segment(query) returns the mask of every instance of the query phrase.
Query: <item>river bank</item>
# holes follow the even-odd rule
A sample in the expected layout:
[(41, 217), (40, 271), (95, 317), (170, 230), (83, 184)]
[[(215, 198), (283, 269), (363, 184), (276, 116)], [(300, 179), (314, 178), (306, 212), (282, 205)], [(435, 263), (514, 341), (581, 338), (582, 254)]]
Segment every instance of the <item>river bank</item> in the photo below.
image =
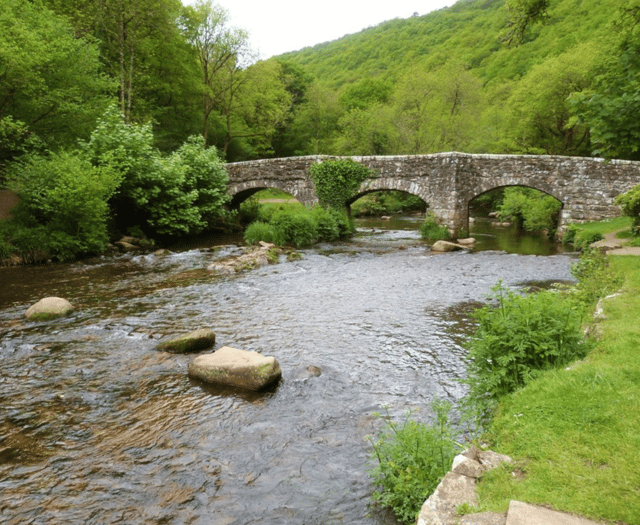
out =
[(602, 301), (598, 313), (589, 329), (595, 340), (594, 346), (587, 358), (565, 369), (546, 373), (506, 399), (484, 438), (493, 448), (513, 458), (516, 465), (490, 472), (478, 485), (480, 509), (505, 513), (512, 499), (582, 515), (594, 520), (635, 525), (640, 524), (640, 463), (636, 452), (640, 446), (640, 364), (636, 356), (640, 335), (640, 258), (627, 255), (609, 255), (611, 271), (620, 273), (625, 277), (620, 293)]

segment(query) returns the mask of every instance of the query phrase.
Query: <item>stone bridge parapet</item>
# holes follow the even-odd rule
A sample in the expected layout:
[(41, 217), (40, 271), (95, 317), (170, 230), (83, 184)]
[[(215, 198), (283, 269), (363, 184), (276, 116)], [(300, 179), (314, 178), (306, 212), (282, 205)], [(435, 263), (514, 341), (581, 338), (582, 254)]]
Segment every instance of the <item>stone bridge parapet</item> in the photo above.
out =
[(561, 223), (599, 220), (620, 215), (620, 211), (614, 202), (616, 196), (627, 191), (640, 182), (640, 162), (615, 160), (607, 161), (597, 158), (554, 156), (469, 154), (453, 152), (424, 155), (392, 156), (354, 156), (350, 157), (312, 156), (260, 160), (226, 164), (229, 175), (229, 192), (235, 207), (254, 193), (265, 188), (277, 188), (292, 195), (306, 206), (317, 202), (314, 185), (309, 173), (311, 164), (330, 159), (349, 158), (373, 169), (376, 177), (364, 183), (352, 201), (371, 191), (384, 190), (401, 190), (422, 198), (441, 221), (453, 232), (468, 227), (468, 214), (469, 202), (476, 197), (493, 189), (510, 186), (526, 186), (548, 193), (562, 202)]

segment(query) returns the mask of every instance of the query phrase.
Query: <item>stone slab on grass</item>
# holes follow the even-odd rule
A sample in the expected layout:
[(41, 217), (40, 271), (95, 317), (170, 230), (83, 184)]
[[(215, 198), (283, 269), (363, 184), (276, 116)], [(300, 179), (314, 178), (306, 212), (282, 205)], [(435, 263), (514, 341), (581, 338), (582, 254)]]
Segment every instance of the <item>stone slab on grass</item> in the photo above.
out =
[(215, 342), (215, 333), (209, 329), (201, 329), (176, 337), (168, 341), (162, 342), (157, 345), (157, 349), (173, 353), (180, 353), (193, 352), (208, 349), (214, 346)]
[(578, 516), (557, 511), (513, 500), (510, 504), (507, 516), (506, 525), (597, 525), (597, 523)]
[(244, 351), (229, 347), (223, 347), (213, 353), (198, 356), (191, 362), (188, 368), (189, 375), (207, 382), (228, 385), (257, 391), (279, 380), (281, 376), (280, 366), (274, 357), (268, 357), (253, 351)]
[(48, 297), (42, 299), (27, 309), (24, 316), (31, 321), (45, 321), (67, 315), (73, 310), (73, 306), (65, 299), (57, 297)]

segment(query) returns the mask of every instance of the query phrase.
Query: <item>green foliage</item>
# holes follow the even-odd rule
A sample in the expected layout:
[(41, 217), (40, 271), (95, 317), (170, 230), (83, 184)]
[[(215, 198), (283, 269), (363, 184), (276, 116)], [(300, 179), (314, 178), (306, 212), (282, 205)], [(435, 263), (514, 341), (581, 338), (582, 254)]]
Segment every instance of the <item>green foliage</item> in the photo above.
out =
[(356, 216), (372, 216), (384, 214), (388, 214), (416, 212), (422, 212), (426, 211), (427, 205), (420, 197), (401, 191), (394, 190), (392, 191), (377, 191), (366, 195), (351, 204), (351, 211)]
[(547, 230), (550, 236), (554, 234), (557, 228), (561, 203), (555, 198), (541, 192), (528, 188), (510, 187), (505, 189), (503, 199), (497, 211), (500, 220), (514, 222), (518, 228), (523, 228), (529, 231), (538, 230)]
[(608, 258), (599, 250), (586, 248), (579, 260), (572, 268), (572, 274), (578, 281), (576, 285), (571, 289), (571, 296), (580, 304), (586, 308), (593, 307), (599, 299), (617, 291), (622, 283), (623, 276), (611, 269)]
[(581, 326), (581, 311), (575, 309), (571, 301), (563, 300), (558, 292), (545, 291), (523, 297), (506, 288), (499, 282), (493, 289), (492, 299), (497, 302), (497, 306), (488, 305), (475, 311), (474, 317), (478, 324), (476, 332), (466, 345), (470, 359), (467, 377), (463, 382), (470, 388), (465, 402), (479, 422), (486, 423), (492, 416), (500, 399), (523, 386), (541, 371), (562, 366), (585, 355), (587, 348)]
[(596, 154), (607, 158), (640, 159), (640, 125), (637, 116), (640, 111), (640, 32), (639, 28), (640, 16), (640, 2), (636, 0), (628, 0), (622, 5), (616, 5), (617, 12), (610, 27), (611, 37), (603, 43), (603, 51), (599, 57), (601, 65), (592, 88), (582, 93), (574, 93), (570, 100), (579, 121), (589, 126), (592, 139)]
[(372, 443), (373, 451), (370, 459), (376, 465), (368, 471), (375, 484), (380, 488), (373, 493), (373, 500), (380, 505), (392, 509), (400, 523), (413, 524), (425, 499), (432, 494), (441, 480), (450, 468), (455, 454), (456, 446), (452, 438), (448, 420), (451, 404), (443, 401), (435, 401), (431, 404), (437, 416), (437, 424), (432, 426), (425, 425), (409, 418), (411, 414), (407, 413), (406, 418), (401, 424), (391, 420), (388, 415), (385, 419), (386, 427)]
[(313, 164), (310, 169), (310, 174), (314, 182), (318, 198), (323, 206), (340, 209), (345, 209), (348, 201), (353, 197), (364, 182), (372, 177), (372, 170), (350, 159), (340, 159), (338, 160), (327, 160), (321, 163)]
[(311, 217), (309, 212), (302, 213), (289, 210), (284, 210), (276, 213), (271, 220), (270, 224), (274, 232), (274, 243), (280, 246), (291, 245), (297, 248), (312, 246), (318, 239), (318, 232), (316, 224)]
[(508, 15), (507, 25), (509, 29), (503, 40), (509, 45), (519, 45), (523, 43), (525, 39), (525, 33), (529, 27), (538, 22), (543, 21), (549, 18), (548, 12), (549, 4), (549, 0), (507, 0), (506, 4)]
[(126, 124), (115, 107), (111, 107), (99, 122), (89, 142), (85, 146), (94, 163), (100, 166), (107, 166), (122, 174), (122, 183), (116, 196), (111, 202), (117, 226), (122, 232), (133, 226), (140, 226), (151, 238), (157, 235), (168, 236), (196, 233), (210, 227), (213, 221), (224, 216), (223, 206), (228, 200), (226, 189), (228, 177), (214, 147), (206, 149), (202, 137), (191, 137), (172, 155), (164, 158), (153, 145), (153, 134), (150, 126)]
[[(244, 233), (245, 241), (249, 244), (254, 244), (262, 240), (266, 242), (272, 242), (280, 246), (290, 245), (298, 248), (307, 247), (319, 241), (332, 241), (352, 234), (355, 229), (346, 212), (333, 209), (327, 209), (317, 206), (310, 210), (303, 207), (286, 207), (282, 205), (277, 209), (273, 207), (268, 221), (260, 220), (251, 223)], [(259, 216), (263, 215), (261, 209)]]
[(244, 239), (246, 243), (250, 245), (257, 244), (261, 241), (272, 243), (274, 242), (274, 231), (271, 225), (258, 221), (254, 221), (246, 229), (244, 233)]
[(441, 240), (450, 238), (450, 233), (447, 227), (440, 224), (437, 218), (433, 212), (429, 211), (426, 214), (425, 219), (420, 228), (420, 232), (423, 239), (434, 240)]
[(338, 224), (338, 221), (333, 213), (327, 209), (320, 206), (315, 206), (311, 211), (311, 216), (316, 225), (318, 236), (318, 240), (330, 242), (340, 238), (340, 228)]
[(97, 116), (101, 113), (108, 102), (107, 92), (114, 86), (102, 73), (98, 47), (89, 39), (77, 38), (68, 22), (43, 6), (41, 2), (31, 2), (23, 0), (0, 0), (0, 107), (0, 121), (8, 117), (48, 143), (50, 147), (68, 146), (78, 138), (88, 136)]
[(633, 218), (633, 227), (637, 229), (640, 225), (640, 183), (628, 191), (622, 194), (617, 196), (615, 201), (625, 215)]
[(10, 232), (9, 241), (25, 254), (40, 250), (60, 260), (69, 260), (76, 256), (100, 252), (104, 250), (108, 241), (106, 224), (108, 213), (107, 201), (113, 195), (121, 181), (119, 174), (107, 167), (95, 167), (86, 159), (75, 153), (61, 152), (45, 157), (29, 157), (23, 162), (14, 164), (9, 176), (10, 185), (20, 196), (22, 200), (15, 213), (15, 225)]

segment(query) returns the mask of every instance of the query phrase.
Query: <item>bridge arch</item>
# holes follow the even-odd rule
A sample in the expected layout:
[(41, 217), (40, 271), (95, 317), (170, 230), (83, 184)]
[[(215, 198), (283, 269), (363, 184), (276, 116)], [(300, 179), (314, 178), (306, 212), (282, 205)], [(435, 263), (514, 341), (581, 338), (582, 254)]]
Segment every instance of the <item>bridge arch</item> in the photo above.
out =
[(267, 189), (277, 189), (290, 195), (302, 202), (298, 195), (291, 192), (286, 185), (273, 184), (268, 186), (252, 186), (242, 189), (242, 187), (238, 188), (236, 193), (234, 194), (230, 192), (232, 198), (228, 208), (235, 210), (239, 209), (242, 203), (260, 191)]

